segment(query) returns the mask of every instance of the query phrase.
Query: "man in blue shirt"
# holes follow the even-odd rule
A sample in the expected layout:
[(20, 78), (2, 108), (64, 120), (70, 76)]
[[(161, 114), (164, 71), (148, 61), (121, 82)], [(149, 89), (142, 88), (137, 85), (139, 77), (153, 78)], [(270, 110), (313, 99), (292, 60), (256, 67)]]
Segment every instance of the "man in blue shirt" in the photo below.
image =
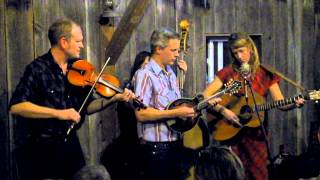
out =
[[(165, 29), (155, 30), (151, 37), (151, 54), (150, 62), (141, 69), (137, 71), (134, 78), (135, 94), (149, 108), (145, 109), (136, 110), (136, 115), (138, 122), (138, 135), (141, 141), (142, 151), (143, 179), (182, 179), (181, 168), (181, 160), (182, 140), (181, 135), (169, 129), (163, 120), (164, 118), (187, 117), (193, 117), (195, 114), (194, 109), (190, 107), (181, 107), (170, 110), (165, 110), (166, 106), (171, 102), (181, 97), (177, 83), (177, 78), (170, 66), (175, 62), (179, 55), (180, 45), (179, 34), (169, 29)], [(179, 67), (186, 70), (186, 64), (183, 60), (178, 62)]]

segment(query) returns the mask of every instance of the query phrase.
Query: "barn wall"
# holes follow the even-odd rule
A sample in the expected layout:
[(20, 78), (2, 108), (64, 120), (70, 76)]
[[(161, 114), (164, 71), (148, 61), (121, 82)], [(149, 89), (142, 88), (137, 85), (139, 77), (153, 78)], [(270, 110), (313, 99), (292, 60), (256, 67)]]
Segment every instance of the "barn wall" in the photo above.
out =
[[(160, 27), (167, 26), (178, 30), (178, 22), (184, 18), (189, 19), (191, 23), (189, 44), (192, 46), (186, 60), (189, 66), (186, 78), (185, 92), (188, 97), (202, 91), (205, 87), (206, 56), (205, 39), (205, 34), (220, 33), (229, 33), (237, 31), (245, 31), (256, 34), (262, 34), (262, 62), (273, 66), (281, 72), (309, 89), (317, 88), (319, 71), (316, 69), (318, 53), (315, 48), (319, 46), (319, 10), (315, 11), (315, 4), (319, 4), (318, 0), (213, 0), (208, 0), (210, 7), (206, 9), (194, 1), (190, 0), (152, 0), (152, 2), (119, 59), (115, 67), (115, 73), (122, 81), (130, 78), (128, 68), (132, 65), (135, 55), (142, 50), (149, 50), (149, 38), (153, 30)], [(0, 163), (0, 177), (9, 177), (9, 168), (14, 175), (14, 163), (12, 155), (17, 141), (16, 136), (19, 130), (16, 126), (16, 121), (8, 113), (7, 105), (13, 91), (23, 72), (25, 66), (36, 57), (46, 52), (50, 48), (47, 36), (47, 31), (50, 24), (58, 18), (65, 17), (73, 19), (82, 26), (85, 36), (85, 48), (83, 52), (83, 57), (100, 67), (104, 60), (104, 49), (109, 41), (106, 35), (106, 28), (101, 26), (98, 22), (102, 10), (103, 0), (60, 0), (56, 1), (48, 0), (0, 0), (0, 107), (0, 161), (6, 163)], [(286, 112), (272, 111), (269, 115), (269, 131), (271, 135), (271, 149), (274, 156), (278, 151), (278, 145), (287, 144), (290, 151), (297, 153), (306, 150), (310, 120), (315, 120), (316, 109), (313, 103), (307, 103), (303, 109)], [(79, 133), (87, 162), (91, 164), (97, 163), (102, 152), (113, 140), (119, 136), (119, 124), (115, 112), (115, 105), (102, 112), (90, 116)], [(292, 96), (300, 92), (292, 86), (282, 80), (281, 87), (284, 95)], [(123, 14), (130, 1), (124, 0), (114, 0), (119, 5), (113, 10)], [(115, 17), (115, 26), (119, 22), (121, 17)]]

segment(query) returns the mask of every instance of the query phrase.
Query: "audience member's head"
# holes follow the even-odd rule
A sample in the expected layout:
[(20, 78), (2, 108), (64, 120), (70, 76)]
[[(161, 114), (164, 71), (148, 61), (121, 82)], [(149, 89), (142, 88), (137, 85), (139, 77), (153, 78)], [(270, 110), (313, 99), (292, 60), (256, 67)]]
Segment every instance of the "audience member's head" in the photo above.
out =
[(209, 147), (204, 150), (200, 152), (199, 157), (195, 169), (195, 179), (200, 180), (243, 180), (245, 176), (243, 167), (242, 163), (238, 157), (229, 149), (224, 147)]
[(81, 169), (74, 175), (73, 180), (109, 180), (111, 179), (109, 174), (107, 170), (106, 170), (104, 166), (100, 165), (90, 165), (86, 166)]

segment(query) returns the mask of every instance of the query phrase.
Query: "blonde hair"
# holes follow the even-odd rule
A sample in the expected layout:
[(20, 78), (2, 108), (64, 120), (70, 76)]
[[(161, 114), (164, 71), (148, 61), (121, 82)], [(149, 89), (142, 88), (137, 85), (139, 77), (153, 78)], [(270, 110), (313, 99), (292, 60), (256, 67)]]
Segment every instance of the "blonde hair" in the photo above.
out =
[(249, 48), (251, 52), (251, 56), (249, 62), (250, 65), (252, 69), (253, 75), (256, 72), (260, 65), (260, 60), (258, 51), (255, 44), (248, 34), (244, 32), (237, 32), (239, 33), (234, 33), (230, 35), (229, 42), (229, 44), (231, 55), (233, 59), (232, 65), (235, 70), (238, 71), (241, 65), (239, 61), (234, 56), (232, 51), (235, 49), (242, 48), (240, 47), (245, 47)]

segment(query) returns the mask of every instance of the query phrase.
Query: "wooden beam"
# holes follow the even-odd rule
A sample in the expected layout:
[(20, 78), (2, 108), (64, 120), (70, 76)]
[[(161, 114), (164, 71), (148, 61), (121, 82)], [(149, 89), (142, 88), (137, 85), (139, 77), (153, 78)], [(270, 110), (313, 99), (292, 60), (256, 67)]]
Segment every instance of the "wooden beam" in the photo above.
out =
[(141, 20), (143, 16), (145, 11), (148, 7), (150, 4), (151, 0), (131, 0), (131, 1), (114, 34), (111, 40), (106, 49), (105, 55), (105, 59), (109, 59), (107, 58), (111, 56), (110, 65), (114, 65), (117, 61), (123, 50), (130, 39), (131, 36), (134, 29), (137, 27)]

